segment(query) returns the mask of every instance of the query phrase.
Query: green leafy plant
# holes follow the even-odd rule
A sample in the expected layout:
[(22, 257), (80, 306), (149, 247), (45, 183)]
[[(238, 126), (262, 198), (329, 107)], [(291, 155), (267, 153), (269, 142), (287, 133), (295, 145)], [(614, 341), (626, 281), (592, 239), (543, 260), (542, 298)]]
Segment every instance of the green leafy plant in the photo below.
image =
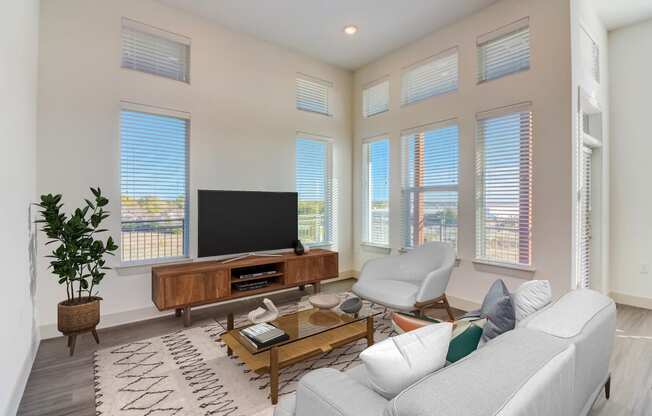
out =
[(93, 292), (106, 275), (107, 266), (104, 258), (105, 254), (112, 255), (118, 248), (110, 235), (104, 243), (101, 239), (96, 239), (96, 235), (108, 231), (100, 227), (102, 222), (109, 217), (109, 212), (104, 209), (109, 203), (108, 199), (102, 196), (100, 188), (90, 188), (94, 198), (94, 202), (85, 198), (86, 205), (82, 208), (77, 208), (70, 216), (62, 211), (62, 195), (47, 194), (40, 197), (40, 203), (34, 204), (41, 208), (41, 219), (36, 222), (44, 224), (41, 229), (50, 240), (45, 245), (58, 244), (48, 257), (53, 259), (50, 263), (50, 268), (58, 280), (59, 284), (66, 286), (68, 304), (82, 303), (86, 301), (85, 297), (92, 297), (97, 294)]

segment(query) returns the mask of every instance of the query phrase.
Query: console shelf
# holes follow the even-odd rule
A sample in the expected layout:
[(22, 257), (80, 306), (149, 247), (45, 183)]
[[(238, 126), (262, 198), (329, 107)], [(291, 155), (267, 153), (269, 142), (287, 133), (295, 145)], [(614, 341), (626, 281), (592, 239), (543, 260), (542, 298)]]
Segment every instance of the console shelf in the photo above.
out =
[[(190, 307), (222, 302), (233, 299), (258, 295), (312, 283), (318, 291), (320, 281), (338, 276), (338, 253), (329, 250), (315, 249), (304, 255), (300, 256), (288, 252), (278, 257), (252, 257), (227, 263), (219, 261), (203, 261), (152, 267), (152, 299), (159, 311), (174, 309), (178, 317), (183, 313), (184, 325), (190, 325)], [(272, 282), (266, 287), (248, 290), (238, 289), (235, 284), (260, 281), (268, 279)], [(239, 279), (238, 276), (266, 271), (275, 273)]]

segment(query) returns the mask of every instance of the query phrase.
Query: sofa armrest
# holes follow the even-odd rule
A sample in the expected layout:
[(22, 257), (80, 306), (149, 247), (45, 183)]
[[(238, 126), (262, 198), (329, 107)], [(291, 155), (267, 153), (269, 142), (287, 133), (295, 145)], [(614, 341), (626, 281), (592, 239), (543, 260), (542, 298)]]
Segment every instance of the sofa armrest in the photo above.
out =
[(386, 399), (342, 372), (329, 368), (325, 368), (312, 371), (300, 379), (296, 392), (296, 405), (295, 416), (381, 416), (388, 403)]

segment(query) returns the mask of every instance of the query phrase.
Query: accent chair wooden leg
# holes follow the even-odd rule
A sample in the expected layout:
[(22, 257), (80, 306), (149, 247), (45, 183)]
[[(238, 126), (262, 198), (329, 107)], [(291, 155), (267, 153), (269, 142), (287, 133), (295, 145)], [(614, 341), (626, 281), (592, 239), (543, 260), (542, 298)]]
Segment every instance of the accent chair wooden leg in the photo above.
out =
[(278, 401), (278, 389), (279, 373), (278, 352), (278, 348), (274, 347), (270, 350), (270, 391), (271, 401), (273, 405), (276, 405)]
[(455, 321), (455, 317), (450, 307), (449, 303), (445, 294), (443, 296), (443, 303), (447, 313), (451, 322), (453, 322)]
[(611, 375), (609, 375), (606, 381), (604, 386), (605, 392), (605, 397), (608, 401), (610, 399), (610, 395), (611, 379)]
[(94, 329), (91, 331), (94, 338), (97, 344), (101, 343), (100, 342), (98, 334), (96, 330), (97, 329)]
[(75, 349), (77, 334), (74, 334), (70, 336), (70, 342), (69, 349), (70, 347), (69, 355), (73, 357)]
[(183, 308), (183, 322), (185, 327), (187, 327), (191, 326), (191, 310), (190, 306), (187, 306)]

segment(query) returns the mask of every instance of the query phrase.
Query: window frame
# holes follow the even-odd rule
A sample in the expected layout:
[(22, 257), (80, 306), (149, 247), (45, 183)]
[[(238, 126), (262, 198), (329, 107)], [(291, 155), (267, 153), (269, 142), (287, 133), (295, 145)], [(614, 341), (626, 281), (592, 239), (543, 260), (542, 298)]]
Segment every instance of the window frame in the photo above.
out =
[[(388, 75), (384, 77), (379, 79), (371, 82), (365, 85), (362, 89), (362, 117), (366, 119), (380, 115), (386, 113), (390, 111), (390, 89), (391, 85), (390, 80)], [(367, 98), (366, 93), (372, 89), (380, 86), (386, 83), (387, 85), (387, 97), (386, 108), (380, 111), (373, 113), (367, 113)]]
[[(409, 250), (420, 245), (414, 241), (408, 241), (409, 234), (408, 229), (408, 217), (413, 217), (409, 212), (407, 204), (408, 193), (449, 192), (456, 192), (457, 228), (455, 242), (455, 249), (458, 250), (459, 246), (459, 212), (460, 162), (460, 124), (457, 117), (401, 131), (401, 157), (402, 161), (401, 186), (401, 253)], [(424, 140), (426, 133), (448, 128), (454, 126), (457, 128), (457, 146), (456, 150), (457, 158), (456, 184), (413, 186), (408, 183), (409, 179), (408, 170), (409, 166), (408, 141), (412, 135), (421, 134)], [(428, 240), (431, 241), (447, 241), (440, 238), (440, 240)]]
[[(531, 36), (530, 27), (529, 16), (503, 26), (490, 32), (484, 34), (477, 37), (476, 42), (477, 72), (477, 85), (481, 84), (524, 72), (529, 71), (532, 66), (532, 60), (530, 36)], [(486, 77), (487, 69), (485, 66), (485, 61), (482, 57), (483, 48), (502, 39), (522, 31), (528, 31), (528, 63), (527, 67), (523, 67), (511, 72), (501, 73), (500, 75), (492, 77)]]
[[(362, 188), (363, 194), (361, 241), (361, 245), (376, 247), (386, 249), (390, 248), (391, 238), (390, 232), (391, 200), (391, 141), (388, 134), (382, 134), (362, 140)], [(371, 180), (369, 173), (369, 157), (368, 146), (377, 142), (386, 142), (388, 150), (387, 159), (387, 214), (388, 218), (387, 227), (387, 242), (385, 243), (375, 241), (371, 238), (372, 234), (369, 226), (371, 210), (369, 193), (371, 192), (370, 184)]]
[(302, 240), (303, 244), (313, 248), (318, 247), (331, 247), (336, 245), (336, 210), (335, 205), (336, 201), (333, 177), (333, 141), (331, 138), (314, 134), (297, 131), (295, 138), (295, 189), (298, 194), (298, 204), (301, 200), (300, 192), (296, 189), (297, 172), (296, 167), (297, 159), (297, 145), (300, 140), (312, 141), (326, 145), (325, 175), (324, 194), (324, 214), (325, 228), (324, 233), (325, 241), (315, 242), (308, 243)]
[[(317, 114), (328, 117), (332, 117), (332, 91), (334, 87), (334, 83), (326, 80), (302, 73), (296, 73), (295, 82), (295, 108), (300, 111), (303, 111), (308, 113)], [(305, 107), (301, 107), (299, 97), (300, 99), (299, 91), (300, 93), (299, 82), (301, 81), (320, 85), (325, 88), (325, 101), (326, 111), (324, 112), (315, 110)]]
[(154, 257), (146, 259), (132, 260), (124, 261), (122, 248), (120, 254), (119, 268), (124, 268), (162, 264), (181, 261), (190, 259), (190, 235), (191, 231), (190, 222), (190, 146), (191, 124), (191, 114), (187, 112), (159, 107), (141, 104), (125, 101), (120, 101), (120, 125), (118, 138), (120, 162), (119, 168), (120, 194), (120, 242), (121, 248), (124, 246), (122, 239), (122, 170), (122, 136), (121, 129), (122, 112), (131, 112), (180, 119), (186, 121), (185, 148), (185, 194), (183, 228), (184, 235), (183, 242), (183, 254), (178, 256), (158, 257)]
[[(401, 107), (406, 107), (435, 97), (444, 96), (459, 91), (460, 78), (459, 51), (459, 46), (453, 46), (434, 55), (416, 62), (403, 68), (401, 72), (401, 91), (400, 102)], [(434, 92), (415, 99), (409, 99), (407, 82), (408, 74), (422, 67), (438, 61), (442, 61), (452, 56), (455, 56), (455, 84), (454, 88), (439, 92)]]
[[(530, 101), (481, 112), (476, 114), (475, 162), (475, 216), (476, 220), (475, 231), (475, 256), (473, 262), (483, 264), (526, 271), (534, 271), (532, 243), (533, 239), (533, 155), (534, 127), (532, 105)], [(518, 172), (519, 184), (518, 227), (516, 231), (518, 235), (518, 245), (516, 254), (520, 259), (516, 262), (486, 255), (486, 241), (484, 237), (486, 232), (485, 221), (487, 208), (485, 202), (484, 195), (486, 171), (484, 164), (485, 142), (483, 130), (483, 123), (487, 120), (503, 118), (518, 114), (527, 114), (529, 118), (529, 135), (525, 136), (521, 134), (519, 138), (519, 158), (526, 158), (527, 162), (524, 167), (519, 160)], [(527, 231), (527, 262), (522, 262), (521, 242), (525, 227)], [(521, 187), (527, 187), (527, 213), (525, 213), (520, 203), (524, 197)], [(522, 151), (524, 145), (528, 152), (525, 156)], [(524, 176), (528, 178), (527, 184), (522, 182)], [(521, 126), (519, 132), (523, 131)]]

